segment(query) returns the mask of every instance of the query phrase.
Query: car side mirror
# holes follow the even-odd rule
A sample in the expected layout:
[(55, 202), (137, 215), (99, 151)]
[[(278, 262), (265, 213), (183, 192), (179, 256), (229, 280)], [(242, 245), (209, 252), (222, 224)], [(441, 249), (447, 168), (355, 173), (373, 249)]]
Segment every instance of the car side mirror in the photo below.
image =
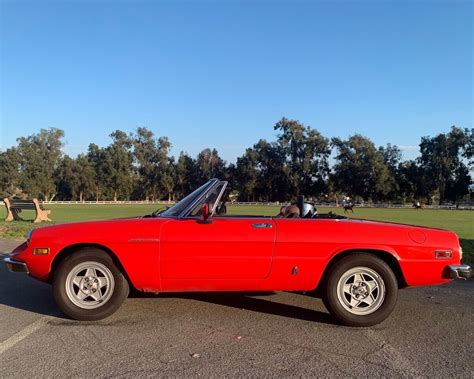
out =
[(210, 215), (209, 205), (208, 203), (204, 203), (201, 208), (200, 213), (201, 217), (202, 217), (198, 222), (202, 224), (209, 224), (213, 222), (210, 219), (211, 213)]

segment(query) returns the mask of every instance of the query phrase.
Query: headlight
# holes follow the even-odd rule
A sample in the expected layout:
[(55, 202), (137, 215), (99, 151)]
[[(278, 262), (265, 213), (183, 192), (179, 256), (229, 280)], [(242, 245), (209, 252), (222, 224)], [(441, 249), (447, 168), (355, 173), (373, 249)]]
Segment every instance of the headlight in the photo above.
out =
[(463, 251), (461, 245), (459, 248), (460, 259), (462, 260), (463, 255)]

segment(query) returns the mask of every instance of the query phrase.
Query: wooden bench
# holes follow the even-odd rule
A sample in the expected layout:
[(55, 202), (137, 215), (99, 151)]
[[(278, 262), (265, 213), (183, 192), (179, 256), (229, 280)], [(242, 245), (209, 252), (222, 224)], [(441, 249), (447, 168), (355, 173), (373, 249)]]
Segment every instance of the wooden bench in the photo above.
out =
[(5, 221), (11, 221), (16, 220), (20, 221), (24, 220), (18, 214), (23, 210), (36, 210), (36, 216), (33, 223), (39, 223), (42, 221), (51, 221), (48, 216), (52, 210), (45, 210), (42, 205), (37, 199), (27, 200), (11, 199), (5, 198), (3, 200), (6, 207), (7, 212), (7, 216)]

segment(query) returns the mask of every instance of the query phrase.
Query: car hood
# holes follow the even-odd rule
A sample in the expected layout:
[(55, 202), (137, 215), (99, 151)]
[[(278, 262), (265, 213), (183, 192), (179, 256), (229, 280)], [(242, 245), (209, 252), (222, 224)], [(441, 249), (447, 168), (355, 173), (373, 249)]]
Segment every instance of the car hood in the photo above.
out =
[(136, 217), (134, 218), (126, 218), (107, 220), (87, 221), (61, 224), (42, 227), (33, 230), (31, 239), (36, 240), (49, 240), (53, 239), (56, 243), (96, 242), (126, 242), (133, 238), (158, 238), (161, 229), (161, 225), (170, 220), (165, 218), (148, 218)]

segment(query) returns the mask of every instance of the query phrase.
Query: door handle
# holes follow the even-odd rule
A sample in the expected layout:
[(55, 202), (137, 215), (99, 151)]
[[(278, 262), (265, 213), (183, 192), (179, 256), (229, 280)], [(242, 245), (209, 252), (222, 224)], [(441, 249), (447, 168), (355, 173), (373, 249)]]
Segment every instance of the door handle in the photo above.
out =
[(256, 228), (272, 228), (272, 224), (270, 223), (256, 223), (251, 225), (253, 226), (251, 227)]

